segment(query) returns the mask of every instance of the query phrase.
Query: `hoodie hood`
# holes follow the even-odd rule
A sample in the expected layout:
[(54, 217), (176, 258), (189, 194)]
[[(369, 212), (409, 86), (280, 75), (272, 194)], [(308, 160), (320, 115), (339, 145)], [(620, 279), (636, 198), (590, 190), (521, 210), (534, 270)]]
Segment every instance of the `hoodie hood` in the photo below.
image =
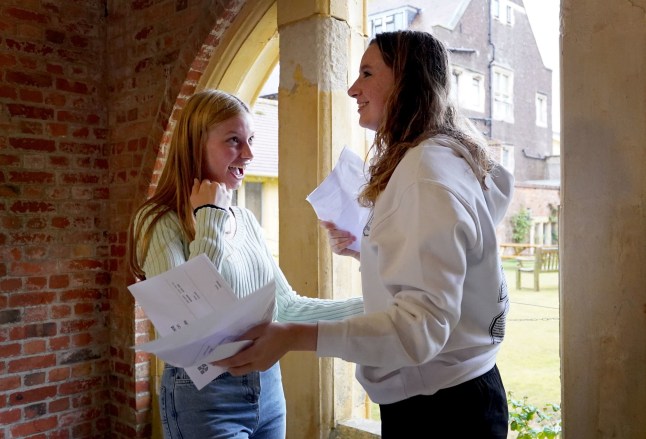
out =
[[(495, 167), (485, 179), (487, 189), (483, 191), (484, 197), (490, 214), (494, 224), (498, 225), (503, 218), (512, 199), (514, 187), (514, 178), (512, 174), (501, 165), (497, 163)], [(434, 143), (450, 148), (465, 160), (473, 170), (477, 167), (471, 155), (465, 146), (451, 137), (444, 135), (438, 135), (431, 138)]]

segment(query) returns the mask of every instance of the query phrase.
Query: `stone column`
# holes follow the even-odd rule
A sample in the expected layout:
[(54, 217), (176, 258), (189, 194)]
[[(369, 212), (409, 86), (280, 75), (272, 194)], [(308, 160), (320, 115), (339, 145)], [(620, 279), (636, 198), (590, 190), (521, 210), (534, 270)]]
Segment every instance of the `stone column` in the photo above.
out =
[(562, 208), (561, 335), (564, 439), (605, 438), (640, 439), (646, 437), (646, 271), (646, 83), (646, 4), (645, 0), (623, 1), (562, 0), (561, 24), (562, 76)]
[[(332, 254), (313, 210), (305, 198), (330, 172), (343, 146), (363, 147), (352, 100), (346, 94), (350, 72), (354, 78), (364, 46), (363, 35), (356, 29), (363, 29), (363, 2), (304, 0), (278, 0), (278, 19), (280, 63), (279, 102), (279, 177), (280, 265), (293, 288), (301, 295), (326, 298), (332, 297), (333, 283)], [(291, 353), (281, 360), (288, 407), (288, 438), (328, 438), (333, 418), (333, 362), (329, 358), (319, 361), (313, 353)]]

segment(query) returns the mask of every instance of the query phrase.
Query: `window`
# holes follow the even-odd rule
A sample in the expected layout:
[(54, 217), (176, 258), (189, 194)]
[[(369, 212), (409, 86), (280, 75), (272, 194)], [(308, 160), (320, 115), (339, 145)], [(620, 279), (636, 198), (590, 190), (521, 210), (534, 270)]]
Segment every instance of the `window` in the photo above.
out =
[(483, 112), (484, 110), (484, 77), (478, 74), (476, 74), (471, 77), (471, 85), (470, 90), (468, 96), (469, 103), (466, 107), (473, 110)]
[(494, 67), (493, 72), (493, 85), (494, 105), (492, 117), (497, 120), (513, 123), (514, 121), (513, 110), (513, 73), (509, 70), (498, 67)]
[(460, 89), (459, 87), (461, 71), (453, 69), (451, 74), (450, 95), (451, 99), (456, 105), (460, 105), (459, 96), (460, 98)]
[(509, 0), (492, 0), (491, 5), (491, 14), (493, 18), (508, 26), (512, 26), (514, 21), (514, 15), (513, 13), (515, 5)]
[(548, 126), (547, 115), (547, 104), (548, 100), (546, 95), (541, 93), (536, 93), (536, 126), (546, 127)]
[(372, 37), (378, 33), (408, 29), (415, 16), (416, 16), (419, 10), (416, 8), (409, 6), (403, 6), (403, 7), (369, 15), (368, 19), (369, 21), (370, 36)]
[(505, 169), (507, 169), (510, 173), (514, 174), (515, 164), (515, 160), (514, 155), (515, 149), (513, 145), (503, 144), (501, 147), (501, 163)]
[(245, 194), (245, 207), (250, 210), (255, 216), (260, 224), (262, 225), (262, 196), (263, 182), (244, 182)]
[(451, 98), (455, 104), (464, 109), (480, 112), (484, 112), (485, 106), (484, 75), (473, 71), (465, 70), (461, 67), (452, 67), (451, 80)]

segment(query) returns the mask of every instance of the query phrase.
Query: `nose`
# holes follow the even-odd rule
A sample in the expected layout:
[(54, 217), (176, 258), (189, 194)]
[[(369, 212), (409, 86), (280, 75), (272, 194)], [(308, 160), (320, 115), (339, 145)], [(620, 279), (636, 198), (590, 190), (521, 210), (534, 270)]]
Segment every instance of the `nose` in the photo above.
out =
[(358, 96), (358, 92), (356, 84), (357, 84), (357, 81), (355, 81), (350, 87), (347, 92), (350, 97), (355, 98)]
[(243, 148), (242, 147), (241, 157), (245, 159), (250, 160), (254, 157), (253, 153), (251, 149), (251, 145), (249, 142), (245, 142)]

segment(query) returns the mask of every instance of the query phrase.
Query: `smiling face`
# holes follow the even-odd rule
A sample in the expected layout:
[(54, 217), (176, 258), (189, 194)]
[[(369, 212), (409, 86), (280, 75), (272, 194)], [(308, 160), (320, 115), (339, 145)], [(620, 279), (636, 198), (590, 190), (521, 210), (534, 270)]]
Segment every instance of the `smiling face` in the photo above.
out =
[(377, 44), (370, 44), (364, 53), (361, 61), (359, 77), (348, 90), (348, 94), (357, 100), (360, 126), (370, 129), (376, 130), (380, 123), (385, 113), (386, 101), (392, 90), (394, 85), (394, 77), (392, 69), (386, 65)]
[(225, 183), (228, 189), (238, 189), (242, 183), (247, 165), (251, 162), (253, 155), (251, 148), (254, 136), (252, 116), (246, 112), (225, 120), (211, 127), (208, 131), (207, 139), (204, 146), (204, 159), (202, 163), (202, 177), (209, 180)]

